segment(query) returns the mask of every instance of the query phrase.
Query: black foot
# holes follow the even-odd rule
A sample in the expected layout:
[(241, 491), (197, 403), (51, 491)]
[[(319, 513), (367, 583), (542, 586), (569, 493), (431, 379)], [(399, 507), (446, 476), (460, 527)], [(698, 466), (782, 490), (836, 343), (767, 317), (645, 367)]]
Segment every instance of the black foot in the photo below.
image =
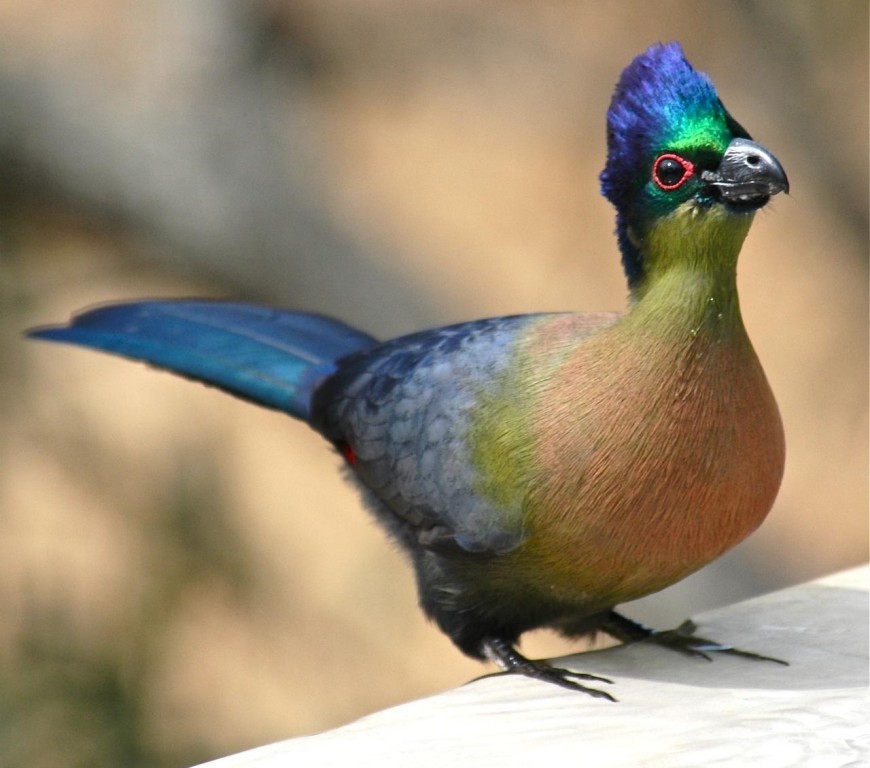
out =
[(768, 661), (788, 666), (788, 662), (776, 658), (738, 649), (731, 646), (724, 645), (696, 635), (697, 625), (689, 619), (675, 629), (666, 631), (654, 631), (611, 610), (599, 628), (625, 643), (645, 641), (673, 650), (688, 656), (699, 657), (711, 661), (710, 653), (721, 653), (759, 661)]
[(508, 642), (498, 639), (488, 639), (483, 642), (482, 649), (487, 658), (502, 667), (502, 672), (485, 675), (478, 679), (504, 674), (519, 674), (593, 696), (616, 702), (613, 696), (604, 691), (582, 685), (578, 680), (612, 683), (610, 679), (589, 674), (571, 671), (553, 666), (544, 661), (531, 660), (523, 656)]

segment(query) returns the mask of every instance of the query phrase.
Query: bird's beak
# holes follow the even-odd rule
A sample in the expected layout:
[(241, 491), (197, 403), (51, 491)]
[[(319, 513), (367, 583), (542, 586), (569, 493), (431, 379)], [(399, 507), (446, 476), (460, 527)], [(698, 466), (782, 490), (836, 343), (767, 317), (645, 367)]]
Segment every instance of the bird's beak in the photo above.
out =
[(753, 208), (761, 207), (775, 194), (789, 191), (789, 183), (784, 169), (774, 155), (761, 145), (745, 138), (735, 138), (729, 144), (716, 171), (707, 171), (702, 174), (702, 179), (715, 189), (718, 197), (725, 202)]

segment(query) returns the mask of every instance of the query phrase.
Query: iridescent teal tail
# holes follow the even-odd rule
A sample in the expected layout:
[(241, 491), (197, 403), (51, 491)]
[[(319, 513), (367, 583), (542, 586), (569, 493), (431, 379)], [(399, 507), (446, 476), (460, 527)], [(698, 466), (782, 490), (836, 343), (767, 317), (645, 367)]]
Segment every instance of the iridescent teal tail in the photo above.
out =
[(31, 337), (95, 348), (150, 364), (217, 387), (244, 399), (279, 410), (306, 421), (309, 417), (311, 395), (316, 385), (335, 370), (335, 362), (345, 356), (377, 344), (375, 339), (340, 322), (323, 316), (278, 310), (246, 304), (196, 300), (137, 302), (104, 306), (75, 316), (69, 326), (39, 328), (27, 333)]

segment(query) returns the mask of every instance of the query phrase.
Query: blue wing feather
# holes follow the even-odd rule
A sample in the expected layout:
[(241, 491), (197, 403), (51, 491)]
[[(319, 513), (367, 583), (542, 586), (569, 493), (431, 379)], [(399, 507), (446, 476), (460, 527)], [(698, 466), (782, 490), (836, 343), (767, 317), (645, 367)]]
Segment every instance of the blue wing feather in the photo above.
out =
[(400, 337), (348, 357), (313, 395), (312, 426), (334, 442), (349, 446), (353, 452), (355, 473), (370, 491), (368, 502), (396, 537), (413, 541), (412, 545), (486, 554), (507, 552), (519, 545), (526, 536), (521, 507), (508, 508), (479, 494), (480, 478), (471, 454), (467, 435), (480, 393), (490, 390), (507, 366), (513, 362), (518, 338), (546, 315), (525, 315), (480, 320)]

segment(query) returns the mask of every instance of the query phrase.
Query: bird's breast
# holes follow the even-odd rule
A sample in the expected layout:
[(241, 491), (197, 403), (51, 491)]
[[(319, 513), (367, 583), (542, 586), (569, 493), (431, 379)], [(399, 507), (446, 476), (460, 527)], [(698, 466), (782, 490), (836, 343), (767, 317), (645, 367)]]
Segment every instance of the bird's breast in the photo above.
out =
[(575, 600), (585, 595), (608, 604), (636, 598), (672, 584), (737, 544), (761, 523), (773, 504), (783, 474), (784, 440), (778, 409), (762, 369), (741, 325), (726, 337), (702, 333), (621, 336), (618, 324), (584, 343), (555, 371), (550, 371), (536, 401), (534, 424), (536, 472), (525, 502), (531, 531), (522, 560), (533, 565), (539, 588)]

